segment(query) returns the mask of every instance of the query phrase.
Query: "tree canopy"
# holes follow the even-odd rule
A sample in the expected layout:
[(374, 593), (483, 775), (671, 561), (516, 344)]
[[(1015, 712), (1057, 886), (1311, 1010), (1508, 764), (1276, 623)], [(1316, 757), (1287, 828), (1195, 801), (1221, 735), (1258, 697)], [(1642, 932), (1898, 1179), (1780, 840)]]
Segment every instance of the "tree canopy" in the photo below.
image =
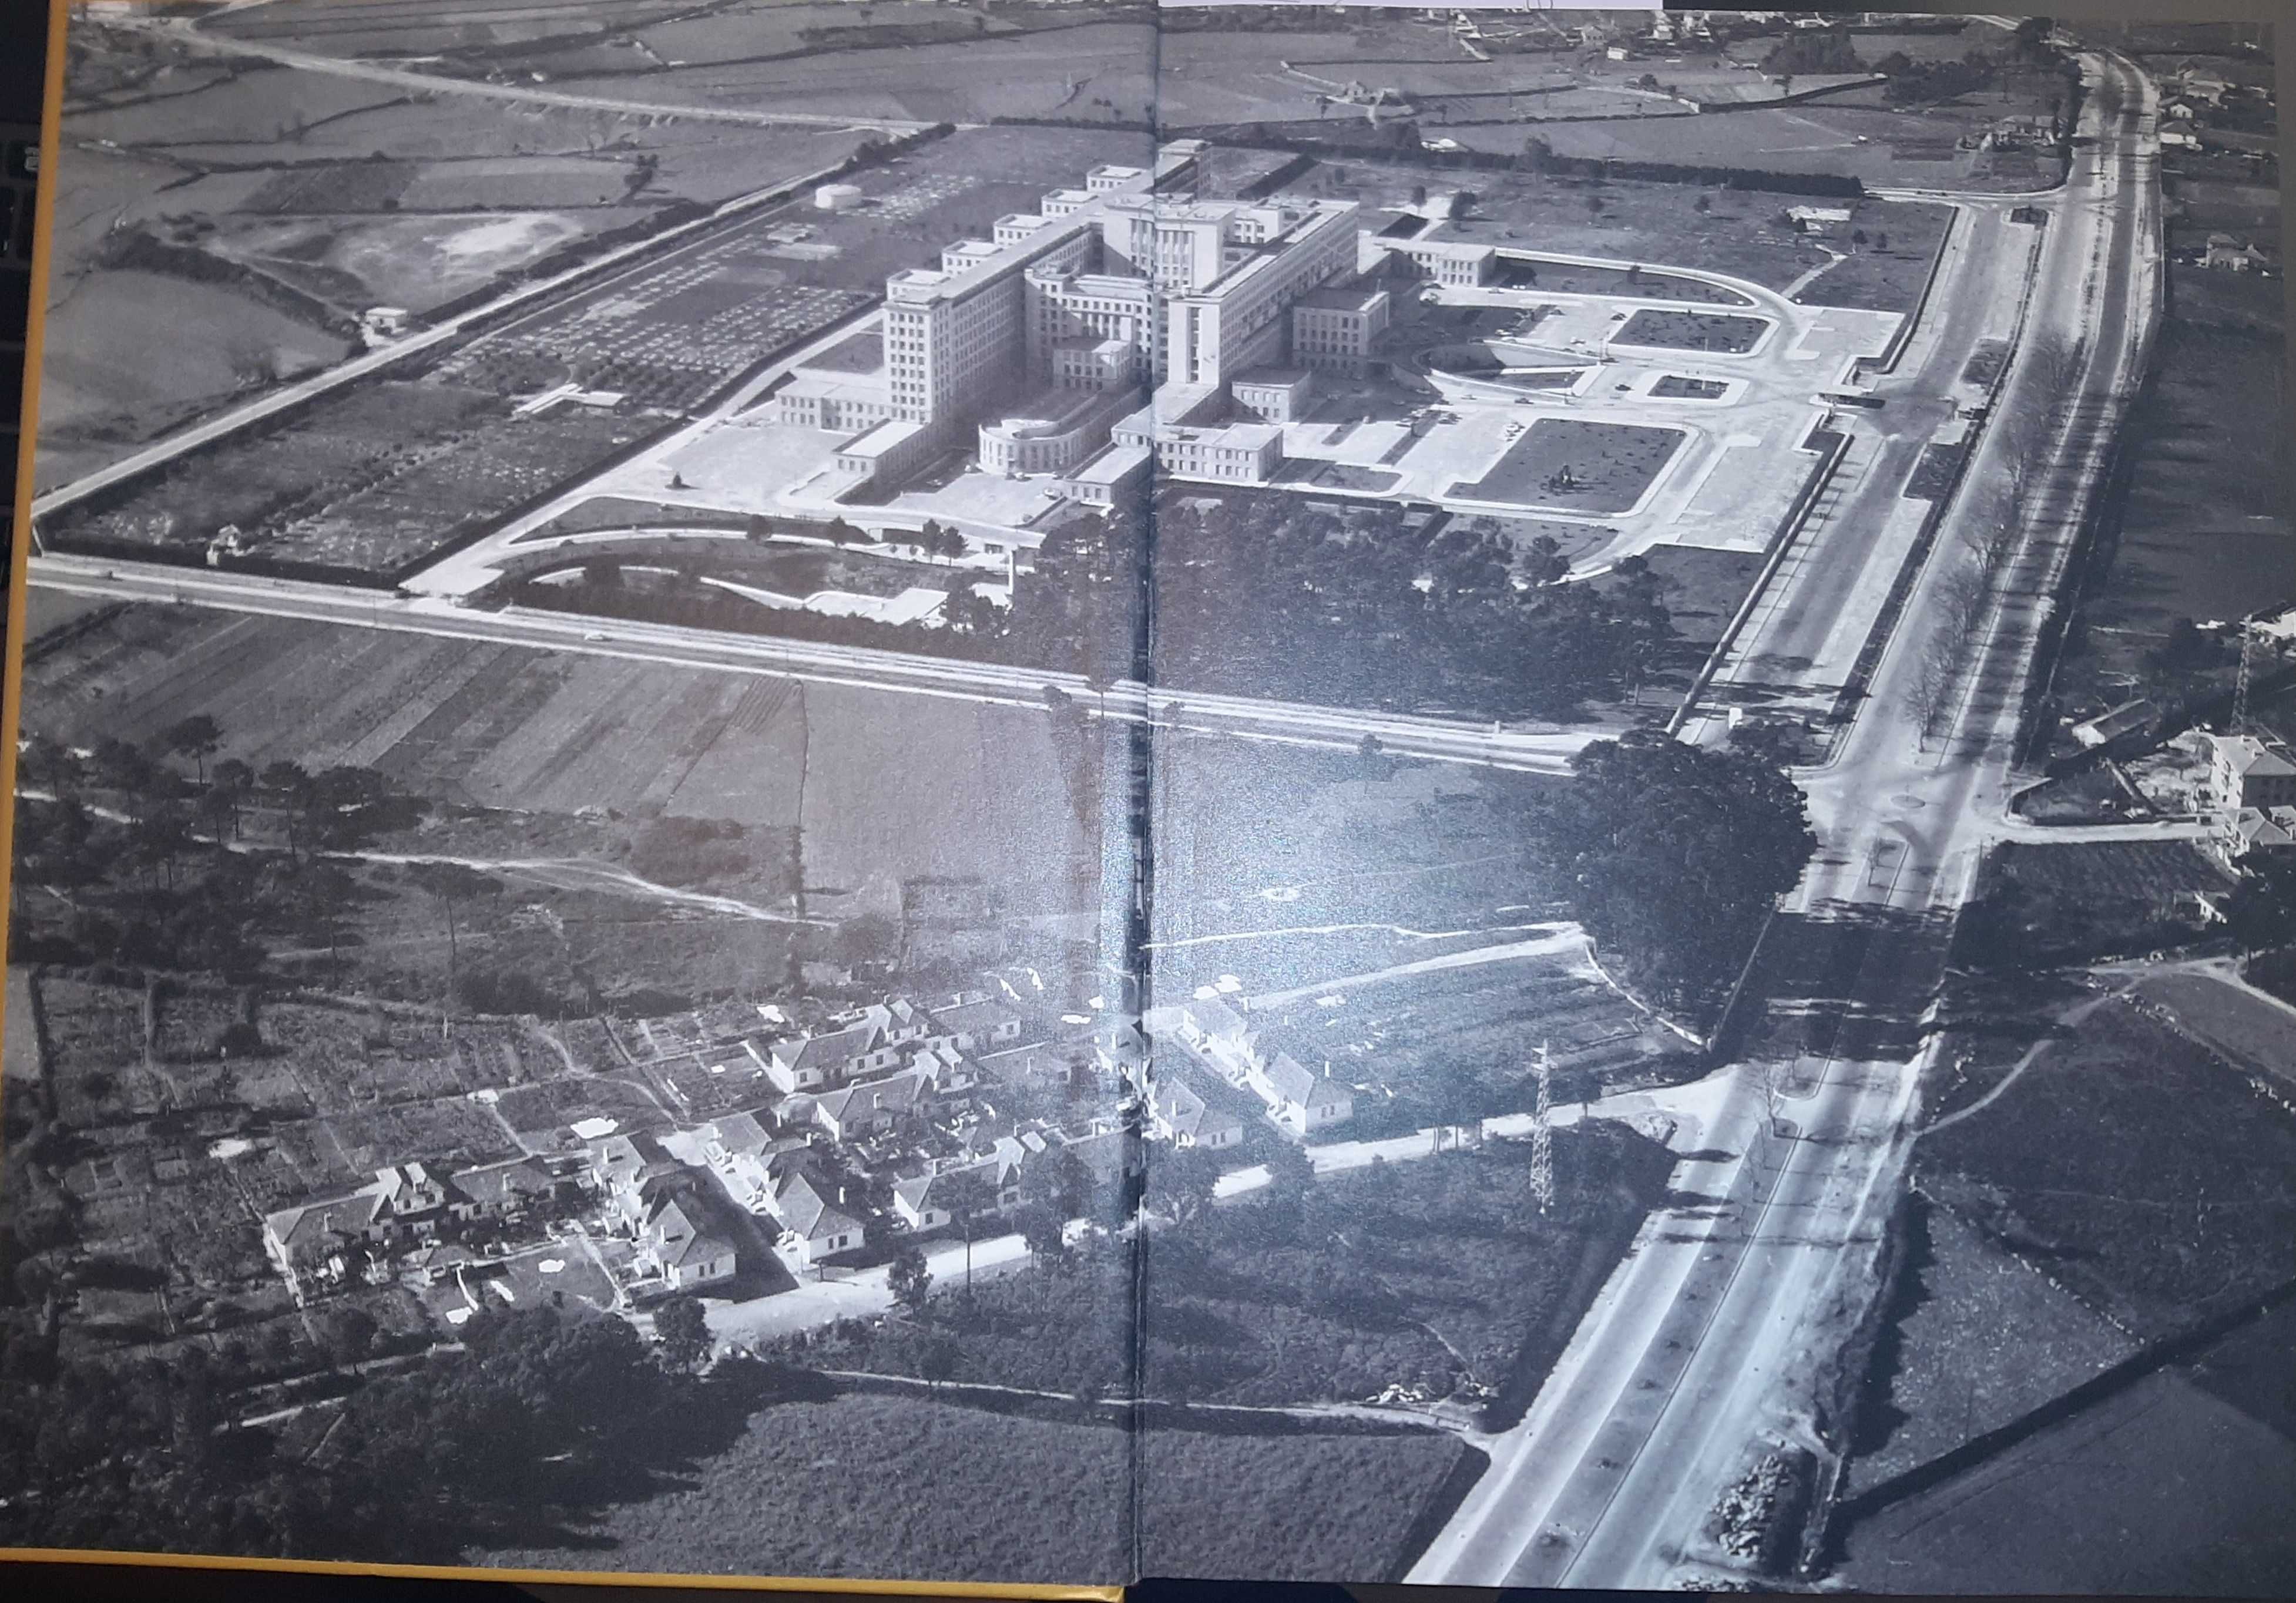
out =
[(1778, 897), (1795, 884), (1816, 846), (1801, 794), (1783, 769), (1765, 755), (1693, 747), (1651, 731), (1588, 744), (1572, 762), (1578, 782), (1557, 789), (1545, 803), (1540, 835), (1558, 877), (1571, 887), (1578, 918), (1603, 952), (1622, 961), (1640, 981), (1669, 1002), (1680, 1003), (1726, 980)]

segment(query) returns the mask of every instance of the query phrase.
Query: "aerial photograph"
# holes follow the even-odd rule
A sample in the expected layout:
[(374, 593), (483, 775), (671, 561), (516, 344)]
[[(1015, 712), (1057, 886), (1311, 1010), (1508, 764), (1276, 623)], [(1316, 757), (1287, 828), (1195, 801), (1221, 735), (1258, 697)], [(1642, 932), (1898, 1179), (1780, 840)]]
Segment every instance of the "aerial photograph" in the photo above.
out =
[(2296, 547), (2290, 526), (2276, 37), (2260, 2), (2046, 16), (984, 0), (72, 0), (45, 296), (0, 1068), (0, 1547), (631, 1574), (1081, 1583), (1171, 1576), (1647, 1590), (2288, 1595), (2296, 1569)]

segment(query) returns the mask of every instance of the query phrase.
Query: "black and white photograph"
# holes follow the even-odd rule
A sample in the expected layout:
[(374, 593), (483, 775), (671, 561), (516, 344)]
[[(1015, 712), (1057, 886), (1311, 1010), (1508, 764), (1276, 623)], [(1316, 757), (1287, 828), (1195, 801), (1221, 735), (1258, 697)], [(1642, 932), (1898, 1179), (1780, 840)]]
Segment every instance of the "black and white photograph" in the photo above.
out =
[(2273, 12), (2242, 0), (2032, 15), (954, 0), (70, 0), (59, 139), (42, 151), (32, 501), (19, 663), (0, 1149), (0, 1548), (630, 1574), (1119, 1586), (1146, 1576), (1651, 1590), (2287, 1595), (2296, 1553), (2296, 604)]

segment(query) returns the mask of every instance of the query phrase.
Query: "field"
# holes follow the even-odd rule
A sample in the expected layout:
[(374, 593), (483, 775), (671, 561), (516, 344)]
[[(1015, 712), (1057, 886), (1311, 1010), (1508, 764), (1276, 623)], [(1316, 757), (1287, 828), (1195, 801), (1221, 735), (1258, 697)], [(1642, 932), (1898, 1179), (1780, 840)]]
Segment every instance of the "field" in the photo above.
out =
[(260, 766), (278, 759), (376, 766), (407, 789), (439, 801), (547, 814), (611, 809), (629, 815), (725, 819), (760, 831), (803, 823), (807, 879), (827, 910), (887, 904), (899, 879), (915, 875), (978, 876), (997, 886), (1013, 912), (1055, 911), (1066, 906), (1072, 863), (1100, 858), (1071, 814), (1044, 714), (740, 675), (668, 668), (620, 659), (223, 614), (133, 609), (40, 661), (26, 689), (26, 727), (85, 744), (109, 734), (140, 741), (193, 712), (212, 715), (224, 731), (224, 752)]
[(2160, 1019), (2150, 1007), (2116, 999), (2048, 1038), (1979, 1113), (1930, 1130), (1916, 1153), (1917, 1182), (1934, 1201), (1958, 1213), (1995, 1244), (2046, 1272), (2069, 1292), (2142, 1339), (2168, 1336), (2296, 1275), (2296, 1118), (2238, 1070)]
[(1400, 1565), (1405, 1533), (1467, 1450), (1447, 1435), (1235, 1435), (1152, 1428), (1138, 1444), (1139, 1503), (1127, 1496), (1135, 1469), (1132, 1438), (1124, 1431), (899, 1397), (849, 1394), (828, 1401), (780, 1403), (759, 1412), (734, 1445), (646, 1500), (608, 1509), (568, 1546), (493, 1551), (474, 1556), (489, 1566), (1062, 1583), (1119, 1582), (1130, 1576), (1136, 1518), (1143, 1570), (1156, 1574), (1252, 1574), (1270, 1579), (1385, 1578)]
[(55, 517), (49, 532), (61, 546), (198, 552), (226, 529), (236, 529), (267, 556), (364, 574), (390, 574), (419, 560), (467, 527), (498, 516), (663, 425), (660, 420), (624, 412), (564, 406), (529, 418), (513, 416), (505, 402), (479, 388), (431, 381), (379, 380), (334, 392), (286, 424), (242, 434), (209, 450), (184, 456), (113, 506), (83, 503)]
[(1986, 1463), (1859, 1522), (1846, 1533), (1846, 1558), (1835, 1578), (1854, 1591), (1932, 1595), (1968, 1587), (1972, 1555), (1982, 1555), (1984, 1585), (2007, 1594), (2285, 1597), (2296, 1569), (2296, 1545), (2285, 1512), (2296, 1503), (2296, 1448), (2275, 1392), (2284, 1393), (2290, 1329), (2283, 1319), (2270, 1365), (2229, 1402), (2177, 1370), (2156, 1374), (2073, 1418), (2015, 1444)]
[[(1954, 213), (1948, 207), (1918, 202), (1876, 203), (1869, 200), (1856, 203), (1849, 224), (1830, 225), (1827, 241), (1848, 253), (1794, 296), (1798, 304), (1911, 313), (1919, 298)], [(1854, 235), (1865, 233), (1867, 241), (1859, 245)]]
[(1524, 775), (1475, 775), (1463, 769), (1183, 736), (1160, 744), (1154, 824), (1157, 877), (1152, 940), (1157, 994), (1176, 997), (1232, 973), (1251, 994), (1312, 986), (1456, 950), (1528, 938), (1525, 925), (1560, 916), (1555, 894), (1524, 861), (1529, 840), (1521, 816), (1547, 782)]
[(2284, 1086), (2296, 1087), (2296, 1010), (2225, 977), (2191, 969), (2152, 974), (2138, 984), (2141, 995), (2168, 1010), (2178, 1025), (2211, 1050), (2253, 1074), (2280, 1080)]
[(1767, 319), (1658, 309), (1637, 310), (1611, 340), (1615, 344), (1742, 355), (1752, 351), (1772, 327)]
[[(153, 1007), (150, 1051), (144, 1045), (143, 990), (51, 977), (29, 980), (20, 990), (28, 1017), (36, 986), (46, 1050), (40, 1067), (57, 1116), (73, 1130), (70, 1141), (8, 1155), (12, 1170), (38, 1165), (70, 1205), (69, 1239), (99, 1268), (69, 1324), (73, 1343), (102, 1345), (237, 1332), (290, 1307), (287, 1294), (262, 1253), (257, 1231), (262, 1212), (364, 1183), (380, 1165), (416, 1154), (477, 1163), (517, 1153), (505, 1130), (469, 1093), (508, 1084), (529, 1072), (514, 1035), (499, 1026), (463, 1026), (442, 1044), (435, 1018), (283, 1002), (258, 1008), (236, 991), (165, 992)], [(232, 1057), (217, 1045), (224, 1025), (251, 1018), (265, 1047)]]
[(2086, 575), (2078, 624), (2054, 683), (2061, 712), (2079, 721), (2138, 694), (2200, 694), (2230, 686), (2226, 665), (2187, 664), (2170, 676), (2153, 656), (2178, 620), (2232, 619), (2276, 610), (2296, 600), (2296, 542), (2290, 539), (2285, 470), (2284, 316), (2281, 282), (2179, 261), (2219, 230), (2276, 250), (2280, 236), (2278, 189), (2241, 164), (2179, 155), (2164, 168), (2170, 282), (2151, 381), (2141, 393), (2128, 424), (2128, 487)]
[[(1656, 272), (1669, 266), (1718, 272), (1778, 290), (1831, 258), (1781, 217), (1786, 199), (1775, 193), (1620, 179), (1595, 182), (1524, 171), (1478, 171), (1471, 176), (1475, 201), (1466, 218), (1450, 223), (1442, 236), (1538, 252), (1644, 263)], [(1406, 208), (1416, 187), (1447, 191), (1469, 180), (1460, 170), (1394, 158), (1390, 151), (1367, 151), (1358, 159), (1329, 156), (1286, 188), (1362, 200), (1366, 210)], [(1867, 201), (1877, 212), (1864, 226), (1890, 228), (1890, 203)], [(1510, 150), (1521, 148), (1521, 130), (1513, 130)], [(1684, 119), (1693, 124), (1734, 119)], [(1702, 196), (1709, 209), (1695, 209)]]
[[(710, 205), (834, 163), (855, 147), (853, 130), (771, 129), (662, 121), (660, 118), (444, 95), (421, 101), (389, 86), (242, 60), (227, 63), (144, 35), (91, 25), (76, 33), (51, 295), (41, 482), (49, 487), (234, 396), (340, 357), (344, 341), (316, 324), (315, 306), (350, 315), (376, 303), (424, 309), (495, 283), (539, 260), (681, 203)], [(147, 235), (207, 262), (195, 277), (103, 264)], [(269, 290), (275, 284), (316, 299), (299, 310)], [(164, 348), (169, 362), (138, 367), (137, 353)]]
[(2065, 1393), (2136, 1350), (2136, 1344), (2053, 1282), (2041, 1268), (2000, 1250), (1960, 1216), (1914, 1194), (1907, 1274), (1859, 1426), (1860, 1439), (1847, 1489), (1852, 1493), (1913, 1468)]
[(1678, 429), (1608, 423), (1572, 419), (1540, 418), (1509, 446), (1480, 479), (1454, 484), (1450, 495), (1463, 499), (1614, 515), (1634, 508), (1656, 481), (1685, 438)]

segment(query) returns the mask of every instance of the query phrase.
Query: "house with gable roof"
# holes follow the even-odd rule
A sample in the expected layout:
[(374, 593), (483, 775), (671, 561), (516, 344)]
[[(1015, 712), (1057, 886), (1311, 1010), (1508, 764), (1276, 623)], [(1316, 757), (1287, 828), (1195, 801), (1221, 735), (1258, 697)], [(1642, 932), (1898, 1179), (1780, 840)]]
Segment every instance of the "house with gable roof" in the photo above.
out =
[(833, 1090), (853, 1081), (890, 1073), (933, 1036), (936, 1027), (930, 1013), (904, 1000), (895, 999), (834, 1016), (831, 1030), (775, 1040), (760, 1051), (754, 1042), (744, 1044), (783, 1094)]
[(1352, 1092), (1328, 1077), (1316, 1075), (1285, 1053), (1278, 1051), (1272, 1059), (1258, 1060), (1247, 1075), (1247, 1082), (1267, 1105), (1270, 1115), (1293, 1134), (1303, 1137), (1346, 1120), (1352, 1116)]
[(961, 1219), (981, 1220), (998, 1215), (1019, 1201), (1018, 1174), (1007, 1164), (993, 1158), (947, 1167), (898, 1182), (894, 1188), (894, 1211), (897, 1217), (918, 1232), (939, 1230)]
[(946, 1038), (959, 1053), (972, 1054), (1000, 1050), (1018, 1043), (1024, 1030), (1024, 1018), (1019, 1011), (985, 993), (962, 993), (947, 1003), (936, 1006), (932, 1010), (936, 1035)]
[(323, 1284), (339, 1284), (363, 1270), (374, 1271), (381, 1255), (420, 1247), (457, 1236), (476, 1223), (519, 1219), (552, 1194), (555, 1182), (531, 1158), (464, 1168), (449, 1176), (427, 1162), (414, 1161), (379, 1168), (373, 1181), (354, 1191), (276, 1210), (265, 1217), (261, 1234), (266, 1252), (299, 1301), (308, 1293), (307, 1278)]
[(1168, 1072), (1158, 1076), (1148, 1101), (1150, 1126), (1153, 1133), (1178, 1147), (1199, 1147), (1213, 1151), (1240, 1144), (1243, 1132), (1242, 1121), (1212, 1108), (1201, 1095), (1177, 1075)]
[(919, 1119), (930, 1097), (931, 1084), (923, 1070), (911, 1069), (882, 1079), (849, 1084), (812, 1099), (812, 1117), (835, 1141), (852, 1141), (890, 1133)]
[(733, 1278), (737, 1258), (731, 1244), (706, 1226), (701, 1203), (692, 1195), (674, 1195), (660, 1202), (648, 1215), (640, 1231), (637, 1261), (642, 1270), (660, 1276), (666, 1290), (686, 1291)]
[(803, 1268), (817, 1267), (826, 1257), (857, 1249), (865, 1243), (865, 1223), (846, 1209), (844, 1193), (826, 1181), (816, 1182), (800, 1165), (789, 1166), (773, 1195), (773, 1210), (783, 1226), (781, 1243)]

